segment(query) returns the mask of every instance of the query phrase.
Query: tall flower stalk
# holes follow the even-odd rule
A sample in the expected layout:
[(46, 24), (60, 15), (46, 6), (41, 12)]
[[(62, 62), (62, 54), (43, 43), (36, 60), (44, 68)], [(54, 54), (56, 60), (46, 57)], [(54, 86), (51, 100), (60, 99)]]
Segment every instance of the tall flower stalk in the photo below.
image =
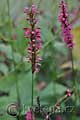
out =
[(38, 72), (39, 72), (40, 67), (39, 66), (41, 65), (40, 62), (42, 59), (39, 55), (39, 53), (42, 47), (41, 31), (41, 28), (39, 27), (37, 27), (38, 19), (35, 17), (39, 14), (39, 10), (38, 12), (36, 5), (33, 4), (30, 9), (27, 7), (24, 8), (24, 12), (26, 15), (26, 19), (29, 24), (30, 27), (28, 28), (24, 28), (25, 33), (24, 34), (25, 38), (29, 38), (30, 40), (28, 44), (28, 49), (27, 47), (28, 55), (28, 60), (31, 64), (32, 76), (32, 97), (31, 100), (32, 98), (31, 102), (32, 107), (33, 105), (33, 95), (34, 81), (34, 74)]
[[(64, 0), (60, 0), (59, 9), (59, 20), (61, 24), (62, 31), (63, 39), (69, 49), (71, 54), (72, 68), (72, 74), (73, 88), (76, 88), (76, 82), (74, 74), (74, 69), (73, 56), (72, 52), (74, 44), (73, 41), (73, 37), (71, 31), (72, 28), (70, 23), (69, 20), (69, 15), (67, 5), (65, 1)], [(75, 91), (75, 102), (76, 100), (76, 89)]]
[(72, 30), (71, 25), (69, 21), (69, 15), (67, 6), (64, 0), (60, 0), (59, 9), (59, 21), (61, 22), (61, 26), (62, 30), (63, 39), (69, 49), (73, 49), (73, 44), (74, 46), (73, 41), (73, 37), (71, 33), (71, 28)]

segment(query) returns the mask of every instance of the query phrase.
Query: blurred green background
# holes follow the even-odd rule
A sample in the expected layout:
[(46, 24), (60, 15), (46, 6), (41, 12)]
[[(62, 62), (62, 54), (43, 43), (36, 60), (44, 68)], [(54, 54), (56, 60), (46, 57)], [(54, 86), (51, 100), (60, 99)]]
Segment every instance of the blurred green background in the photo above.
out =
[[(30, 64), (26, 61), (27, 52), (26, 50), (28, 41), (24, 39), (24, 33), (23, 28), (28, 25), (25, 19), (25, 16), (23, 10), (25, 6), (30, 6), (32, 1), (28, 0), (0, 0), (0, 115), (0, 120), (12, 120), (16, 119), (16, 118), (9, 116), (6, 112), (7, 107), (8, 105), (13, 103), (17, 103), (16, 84), (16, 79), (18, 82), (19, 92), (21, 101), (21, 105), (26, 107), (30, 106), (31, 92), (31, 73)], [(53, 106), (60, 97), (64, 95), (64, 93), (67, 88), (71, 88), (72, 90), (71, 68), (70, 54), (65, 44), (62, 40), (61, 29), (58, 19), (59, 0), (33, 0), (34, 4), (38, 5), (40, 13), (39, 18), (39, 23), (41, 27), (42, 34), (43, 46), (41, 53), (43, 59), (41, 64), (40, 72), (35, 76), (34, 97), (34, 102), (36, 105), (36, 96), (40, 96), (41, 102), (42, 105), (47, 104), (45, 105), (52, 106)], [(80, 107), (80, 84), (79, 86), (80, 80), (80, 0), (76, 0), (70, 1), (71, 0), (66, 0), (70, 13), (70, 21), (72, 24), (73, 29), (72, 30), (73, 35), (75, 44), (73, 52), (74, 58), (75, 73), (76, 77), (78, 93), (77, 106)], [(66, 105), (74, 105), (74, 95), (66, 102), (62, 103), (62, 104), (63, 109)], [(62, 115), (62, 120), (68, 120), (66, 119), (74, 120), (74, 119), (66, 115)], [(80, 120), (80, 116), (76, 116), (75, 120)], [(27, 110), (27, 109), (21, 111), (24, 115)], [(79, 111), (79, 115), (80, 115), (80, 109)]]

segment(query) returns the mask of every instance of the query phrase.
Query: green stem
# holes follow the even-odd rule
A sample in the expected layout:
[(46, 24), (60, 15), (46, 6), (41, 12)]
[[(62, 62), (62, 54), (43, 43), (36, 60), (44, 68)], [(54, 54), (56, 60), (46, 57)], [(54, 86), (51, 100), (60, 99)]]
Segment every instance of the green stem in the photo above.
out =
[[(10, 39), (12, 36), (12, 25), (10, 12), (10, 2), (11, 1), (7, 0), (8, 12), (9, 24), (9, 31)], [(20, 104), (21, 106), (20, 101), (19, 88), (18, 85), (17, 74), (16, 76), (16, 88), (17, 96), (17, 100), (20, 107)], [(12, 55), (13, 63), (13, 67), (15, 68), (14, 60), (14, 56), (13, 47), (11, 44), (12, 51)], [(20, 114), (20, 109), (19, 112)]]
[(31, 5), (29, 6), (32, 6), (33, 0), (30, 0), (29, 4)]
[(19, 92), (18, 80), (16, 80), (16, 85), (17, 97), (18, 103), (20, 108), (21, 104)]
[(72, 68), (72, 76), (73, 84), (75, 87), (74, 75), (74, 67), (73, 56), (72, 49), (71, 51), (71, 56)]
[(31, 101), (31, 106), (33, 106), (33, 102), (34, 92), (34, 73), (32, 73), (32, 90)]
[(73, 56), (72, 49), (71, 50), (71, 56), (72, 68), (72, 78), (74, 91), (75, 97), (75, 106), (77, 102), (77, 89), (76, 91), (77, 87), (77, 82), (75, 78), (75, 77), (74, 64)]
[(9, 23), (9, 29), (10, 39), (12, 35), (12, 25), (10, 12), (10, 2), (11, 1), (7, 0), (8, 11)]
[(16, 80), (16, 86), (17, 98), (19, 108), (18, 111), (19, 113), (17, 119), (18, 120), (20, 119), (21, 109), (21, 104), (19, 92), (18, 80)]
[(38, 10), (40, 6), (40, 5), (42, 1), (43, 0), (39, 0), (38, 5)]
[(2, 1), (2, 6), (1, 13), (2, 19), (1, 19), (4, 24), (5, 22), (5, 1)]
[[(7, 0), (8, 12), (9, 24), (9, 31), (10, 39), (12, 36), (12, 25), (10, 12), (10, 2), (11, 1)], [(13, 67), (15, 67), (14, 62), (14, 55), (13, 50), (13, 46), (11, 44), (12, 52), (13, 63)]]
[(55, 72), (55, 77), (52, 78), (55, 78), (53, 82), (53, 95), (55, 95), (55, 102), (57, 99), (56, 93), (57, 95), (56, 90), (56, 84), (57, 74), (56, 65), (56, 61), (55, 64), (54, 68)]

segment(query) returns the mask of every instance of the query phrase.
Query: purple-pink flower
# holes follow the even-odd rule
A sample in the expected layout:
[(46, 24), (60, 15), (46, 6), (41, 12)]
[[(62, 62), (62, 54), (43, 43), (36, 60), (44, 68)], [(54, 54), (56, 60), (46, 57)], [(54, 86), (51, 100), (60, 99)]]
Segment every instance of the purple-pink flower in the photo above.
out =
[(25, 36), (24, 34), (25, 38), (30, 38), (31, 32), (32, 31), (28, 28), (24, 28), (25, 32)]
[(49, 120), (50, 113), (49, 115), (49, 113), (46, 113), (45, 120)]
[(72, 91), (68, 89), (67, 88), (66, 93), (67, 97), (71, 97), (72, 95)]
[(26, 120), (34, 120), (34, 115), (32, 111), (33, 110), (31, 110), (27, 112), (26, 116)]
[(60, 0), (59, 9), (59, 21), (61, 22), (62, 32), (63, 38), (68, 47), (69, 48), (73, 48), (74, 43), (73, 42), (73, 37), (71, 33), (71, 25), (69, 21), (69, 15), (67, 6), (64, 0)]
[(46, 115), (46, 120), (49, 120), (49, 115)]
[(36, 17), (39, 12), (37, 9), (38, 8), (34, 5), (32, 5), (30, 10), (28, 7), (25, 7), (24, 12), (26, 15), (26, 19), (30, 26), (30, 28), (24, 28), (25, 32), (24, 34), (25, 38), (30, 38), (30, 40), (28, 44), (28, 50), (27, 48), (28, 52), (28, 61), (30, 61), (32, 65), (32, 73), (40, 71), (39, 70), (39, 66), (41, 65), (40, 62), (42, 59), (39, 55), (39, 51), (41, 50), (42, 46), (41, 32), (41, 28), (39, 27), (37, 27), (38, 19)]

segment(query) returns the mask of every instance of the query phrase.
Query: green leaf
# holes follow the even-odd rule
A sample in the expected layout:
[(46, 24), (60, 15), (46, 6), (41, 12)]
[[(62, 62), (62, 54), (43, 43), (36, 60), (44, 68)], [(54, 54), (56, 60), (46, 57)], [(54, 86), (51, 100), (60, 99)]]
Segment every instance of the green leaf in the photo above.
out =
[(1, 72), (5, 75), (7, 75), (8, 71), (8, 68), (6, 64), (2, 63), (0, 63), (0, 72)]
[[(53, 91), (55, 86), (56, 89), (56, 93), (59, 94), (63, 94), (63, 93), (66, 89), (67, 88), (59, 84), (55, 83), (52, 83), (52, 82), (42, 91), (41, 92), (41, 96), (43, 96), (43, 97), (48, 95), (52, 95), (55, 94), (55, 91)], [(54, 85), (53, 86), (53, 84), (54, 84)]]
[(12, 49), (10, 45), (8, 45), (0, 44), (0, 51), (5, 53), (7, 57), (7, 58), (12, 59)]

